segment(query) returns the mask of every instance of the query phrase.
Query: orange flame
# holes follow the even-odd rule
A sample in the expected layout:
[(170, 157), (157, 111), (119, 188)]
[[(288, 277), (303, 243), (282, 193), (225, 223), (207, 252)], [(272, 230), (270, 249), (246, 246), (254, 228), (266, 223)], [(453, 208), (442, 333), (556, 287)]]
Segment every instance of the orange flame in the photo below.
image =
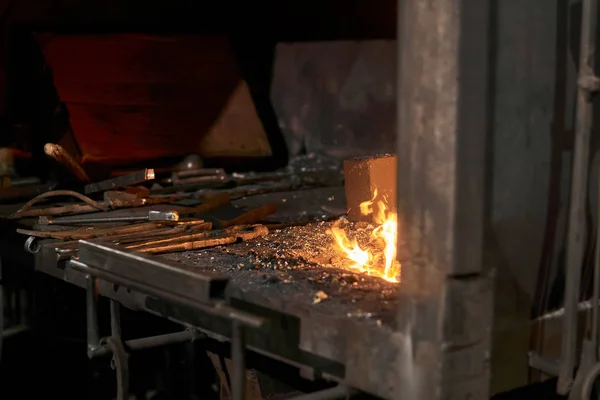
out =
[(356, 239), (350, 240), (344, 231), (336, 223), (328, 232), (334, 239), (337, 246), (337, 250), (354, 263), (348, 268), (362, 272), (369, 274), (367, 275), (377, 276), (391, 282), (399, 282), (400, 265), (396, 260), (397, 226), (397, 214), (388, 209), (385, 197), (381, 200), (376, 201), (377, 197), (377, 190), (375, 190), (373, 198), (360, 204), (360, 210), (363, 215), (373, 215), (373, 220), (378, 226), (372, 231), (371, 235), (372, 239), (381, 239), (385, 245), (382, 252), (375, 252), (361, 248)]

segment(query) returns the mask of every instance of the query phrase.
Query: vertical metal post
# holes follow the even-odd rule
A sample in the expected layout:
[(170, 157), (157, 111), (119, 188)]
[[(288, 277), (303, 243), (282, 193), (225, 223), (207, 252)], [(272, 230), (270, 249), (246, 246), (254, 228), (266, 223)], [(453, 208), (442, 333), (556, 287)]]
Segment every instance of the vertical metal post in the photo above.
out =
[(3, 292), (2, 271), (2, 266), (1, 257), (0, 260), (0, 362), (1, 364), (2, 356), (3, 342), (4, 322), (4, 296)]
[(479, 274), (482, 268), (483, 220), (486, 161), (485, 148), (489, 127), (488, 59), (490, 50), (489, 19), (489, 0), (399, 0), (398, 45), (397, 139), (398, 185), (399, 240), (405, 242), (410, 258), (423, 264), (419, 269), (430, 269), (447, 276)]
[(595, 45), (597, 17), (597, 0), (583, 0), (581, 28), (579, 69), (577, 99), (576, 124), (574, 144), (574, 158), (572, 171), (569, 218), (568, 226), (566, 256), (565, 312), (563, 320), (561, 358), (557, 388), (558, 393), (564, 395), (569, 392), (573, 383), (573, 373), (576, 365), (578, 304), (580, 299), (580, 285), (584, 247), (584, 241), (586, 233), (585, 214), (589, 160), (590, 133), (592, 124), (592, 110), (591, 93), (597, 90), (598, 82), (594, 74), (595, 60)]
[[(598, 360), (598, 334), (600, 319), (599, 311), (600, 291), (600, 234), (596, 233), (595, 250), (595, 258), (594, 263), (593, 284), (592, 309), (592, 324), (591, 341), (594, 352), (594, 360)], [(598, 182), (598, 199), (597, 197), (598, 204), (596, 205), (598, 214), (596, 223), (598, 228), (600, 225), (600, 179)]]
[(87, 332), (88, 355), (91, 359), (91, 354), (99, 345), (100, 340), (98, 327), (97, 304), (97, 278), (87, 274), (86, 279), (86, 310)]
[(245, 364), (245, 331), (243, 325), (237, 322), (233, 322), (232, 343), (232, 361), (233, 365), (232, 378), (232, 394), (233, 400), (244, 400), (245, 396), (245, 385), (246, 381)]
[(111, 329), (111, 336), (120, 340), (121, 340), (121, 332), (120, 309), (120, 304), (111, 298), (110, 303), (110, 307)]
[[(469, 397), (473, 399), (489, 399), (489, 376), (485, 366), (489, 343), (484, 341), (488, 331), (484, 330), (481, 317), (492, 313), (491, 303), (482, 296), (482, 304), (489, 308), (480, 314), (464, 313), (456, 319), (457, 305), (462, 303), (461, 286), (468, 281), (461, 278), (468, 276), (473, 285), (478, 284), (483, 271), (483, 248), (486, 159), (486, 143), (490, 129), (489, 59), (492, 46), (490, 31), (490, 0), (398, 0), (397, 131), (396, 149), (397, 161), (398, 258), (402, 263), (402, 284), (398, 289), (402, 297), (397, 314), (397, 330), (403, 334), (403, 348), (399, 357), (398, 398), (425, 400), (444, 398), (465, 398), (463, 376), (471, 376)], [(476, 348), (460, 347), (472, 337), (481, 337), (481, 345)], [(445, 346), (452, 350), (440, 351)], [(453, 363), (458, 359), (468, 362)]]

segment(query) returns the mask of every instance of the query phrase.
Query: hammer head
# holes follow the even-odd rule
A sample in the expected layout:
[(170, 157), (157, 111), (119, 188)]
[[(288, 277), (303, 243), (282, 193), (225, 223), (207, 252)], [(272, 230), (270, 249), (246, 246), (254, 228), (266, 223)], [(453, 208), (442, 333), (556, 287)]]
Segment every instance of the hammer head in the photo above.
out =
[(179, 215), (177, 212), (173, 211), (150, 211), (148, 220), (151, 221), (178, 221), (179, 219)]

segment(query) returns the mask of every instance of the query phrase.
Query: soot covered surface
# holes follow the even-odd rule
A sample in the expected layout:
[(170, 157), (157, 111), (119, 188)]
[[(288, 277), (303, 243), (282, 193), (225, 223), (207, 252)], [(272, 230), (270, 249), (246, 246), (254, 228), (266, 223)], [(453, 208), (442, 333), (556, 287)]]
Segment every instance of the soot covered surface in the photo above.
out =
[[(398, 283), (392, 283), (379, 278), (345, 269), (353, 263), (339, 256), (333, 246), (333, 238), (326, 232), (335, 222), (318, 222), (303, 226), (291, 227), (270, 232), (267, 236), (252, 241), (209, 249), (164, 255), (166, 258), (195, 266), (204, 270), (228, 275), (235, 286), (245, 294), (256, 294), (263, 298), (272, 299), (281, 299), (287, 302), (292, 302), (337, 317), (343, 316), (363, 321), (370, 325), (384, 327), (392, 326), (398, 302), (396, 291)], [(355, 234), (360, 244), (368, 242), (373, 225), (362, 223), (353, 224), (342, 220), (341, 225), (352, 238)]]

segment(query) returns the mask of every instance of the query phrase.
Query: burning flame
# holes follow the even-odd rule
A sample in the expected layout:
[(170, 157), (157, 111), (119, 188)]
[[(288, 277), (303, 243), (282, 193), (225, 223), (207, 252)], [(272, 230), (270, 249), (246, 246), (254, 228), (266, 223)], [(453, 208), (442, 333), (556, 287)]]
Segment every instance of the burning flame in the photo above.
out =
[(375, 252), (361, 248), (356, 239), (350, 240), (342, 228), (339, 227), (337, 222), (328, 232), (334, 238), (337, 245), (337, 250), (354, 263), (349, 268), (373, 276), (377, 276), (391, 282), (399, 282), (400, 265), (396, 260), (397, 226), (397, 214), (389, 210), (387, 206), (385, 197), (376, 201), (377, 197), (377, 190), (375, 190), (373, 198), (360, 204), (360, 210), (363, 215), (373, 215), (373, 221), (378, 225), (372, 232), (370, 237), (374, 240), (381, 239), (384, 244), (384, 250)]

